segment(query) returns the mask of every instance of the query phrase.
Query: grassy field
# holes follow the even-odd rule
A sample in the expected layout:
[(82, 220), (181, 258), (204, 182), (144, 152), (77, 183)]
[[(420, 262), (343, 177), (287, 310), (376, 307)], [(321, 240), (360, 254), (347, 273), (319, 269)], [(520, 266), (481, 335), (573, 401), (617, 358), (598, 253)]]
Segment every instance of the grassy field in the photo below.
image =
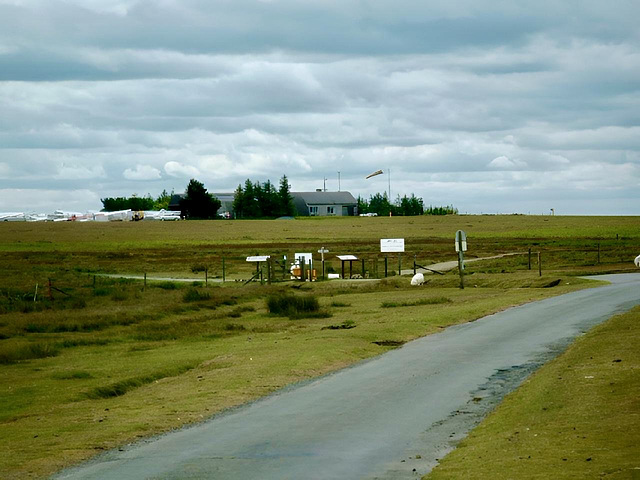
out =
[[(39, 478), (108, 448), (203, 419), (225, 409), (259, 397), (296, 382), (338, 369), (455, 323), (469, 321), (516, 304), (589, 286), (578, 274), (633, 270), (631, 249), (638, 244), (637, 220), (629, 217), (454, 217), (343, 218), (271, 221), (81, 224), (0, 224), (0, 379), (0, 470), (4, 478)], [(143, 282), (100, 277), (100, 273), (194, 276), (194, 267), (208, 265), (211, 276), (219, 276), (221, 260), (225, 257), (228, 278), (248, 278), (254, 266), (243, 261), (246, 254), (285, 254), (328, 247), (333, 254), (354, 253), (365, 258), (368, 274), (380, 273), (379, 238), (405, 237), (407, 249), (403, 264), (408, 267), (415, 256), (421, 264), (455, 259), (452, 239), (457, 229), (467, 230), (471, 257), (532, 250), (543, 252), (543, 276), (539, 278), (536, 264), (528, 271), (527, 254), (468, 264), (466, 290), (459, 290), (457, 272), (430, 277), (427, 286), (410, 288), (408, 278), (396, 276), (378, 280), (301, 283), (285, 282), (266, 285), (233, 282), (190, 285), (178, 282)], [(267, 308), (268, 297), (287, 295), (318, 300), (320, 311), (301, 317), (270, 313)], [(50, 278), (54, 287), (51, 301), (47, 287)], [(541, 288), (558, 279), (558, 287)], [(339, 270), (335, 260), (328, 267)], [(596, 245), (601, 244), (598, 263)]]
[(539, 479), (585, 479), (589, 478), (630, 479), (640, 478), (640, 328), (640, 307), (626, 314), (616, 316), (579, 339), (563, 354), (539, 370), (520, 388), (508, 396), (503, 403), (424, 479), (429, 480), (454, 479), (505, 479), (516, 478)]

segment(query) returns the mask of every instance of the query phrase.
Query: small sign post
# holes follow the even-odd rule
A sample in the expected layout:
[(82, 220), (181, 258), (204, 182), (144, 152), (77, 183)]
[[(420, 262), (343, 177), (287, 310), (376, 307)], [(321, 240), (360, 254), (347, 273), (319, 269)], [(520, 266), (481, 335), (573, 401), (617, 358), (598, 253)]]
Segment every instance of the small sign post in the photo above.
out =
[(464, 278), (463, 274), (464, 266), (464, 254), (463, 252), (467, 250), (467, 244), (466, 233), (461, 230), (457, 230), (455, 238), (455, 249), (458, 254), (458, 263), (460, 279), (460, 288), (464, 290)]
[[(395, 238), (391, 239), (380, 239), (380, 251), (383, 253), (391, 252), (394, 253), (398, 253), (398, 275), (402, 275), (402, 265), (401, 263), (402, 255), (405, 251), (404, 238)], [(385, 277), (387, 274), (387, 265), (385, 259)]]
[(345, 262), (348, 261), (349, 263), (349, 278), (351, 278), (353, 274), (352, 269), (352, 265), (354, 260), (355, 261), (359, 259), (355, 256), (353, 255), (338, 255), (337, 258), (341, 260), (342, 264), (342, 277), (344, 280), (345, 276)]
[(320, 247), (322, 248), (317, 251), (321, 254), (322, 271), (322, 275), (323, 281), (325, 278), (325, 262), (324, 255), (325, 253), (329, 253), (329, 250), (324, 247)]

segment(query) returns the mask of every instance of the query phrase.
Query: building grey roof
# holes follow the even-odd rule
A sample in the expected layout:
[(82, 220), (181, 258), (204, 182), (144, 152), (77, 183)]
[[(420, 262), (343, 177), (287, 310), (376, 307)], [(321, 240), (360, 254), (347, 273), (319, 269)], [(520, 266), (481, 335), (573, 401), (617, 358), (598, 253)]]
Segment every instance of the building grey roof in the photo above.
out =
[(316, 191), (312, 192), (291, 192), (291, 195), (295, 198), (300, 198), (308, 205), (357, 205), (357, 201), (350, 192), (345, 191), (337, 192), (331, 192)]

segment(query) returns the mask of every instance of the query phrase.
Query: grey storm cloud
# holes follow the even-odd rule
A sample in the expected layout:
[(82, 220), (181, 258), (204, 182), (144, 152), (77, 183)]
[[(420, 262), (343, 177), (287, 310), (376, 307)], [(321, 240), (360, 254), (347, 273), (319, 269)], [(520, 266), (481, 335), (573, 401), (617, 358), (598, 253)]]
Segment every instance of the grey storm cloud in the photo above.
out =
[[(183, 190), (190, 177), (200, 178), (211, 191), (231, 191), (247, 178), (275, 181), (286, 173), (295, 189), (336, 188), (339, 171), (343, 188), (364, 196), (387, 189), (391, 178), (392, 196), (415, 193), (429, 204), (455, 204), (462, 212), (540, 212), (640, 214), (640, 94), (640, 41), (636, 21), (640, 8), (634, 1), (544, 1), (533, 3), (505, 1), (347, 1), (49, 0), (0, 0), (0, 211), (37, 209), (46, 204), (67, 209), (100, 209), (100, 197)], [(365, 181), (363, 176), (380, 167), (391, 173)]]

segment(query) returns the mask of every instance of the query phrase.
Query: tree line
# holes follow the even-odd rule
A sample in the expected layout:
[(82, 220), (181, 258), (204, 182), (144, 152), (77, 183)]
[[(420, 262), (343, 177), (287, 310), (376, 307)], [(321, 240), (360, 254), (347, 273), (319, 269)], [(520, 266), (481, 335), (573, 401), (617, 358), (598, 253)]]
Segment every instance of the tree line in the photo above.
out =
[(432, 206), (425, 208), (423, 199), (414, 195), (413, 193), (409, 196), (398, 196), (394, 202), (390, 202), (386, 192), (373, 194), (368, 200), (360, 196), (357, 198), (358, 206), (358, 213), (363, 214), (371, 213), (381, 216), (405, 216), (428, 215), (449, 215), (458, 214), (458, 210), (452, 206), (440, 206), (436, 207)]
[(244, 185), (240, 184), (236, 190), (234, 196), (233, 207), (235, 218), (275, 218), (285, 216), (294, 216), (296, 212), (287, 177), (284, 174), (277, 189), (268, 179), (265, 183), (253, 182), (247, 178)]
[(158, 197), (154, 198), (149, 194), (143, 197), (138, 197), (135, 193), (130, 197), (108, 197), (101, 199), (103, 206), (102, 211), (109, 212), (132, 209), (134, 211), (157, 210), (168, 209), (173, 192), (169, 193), (165, 189)]

